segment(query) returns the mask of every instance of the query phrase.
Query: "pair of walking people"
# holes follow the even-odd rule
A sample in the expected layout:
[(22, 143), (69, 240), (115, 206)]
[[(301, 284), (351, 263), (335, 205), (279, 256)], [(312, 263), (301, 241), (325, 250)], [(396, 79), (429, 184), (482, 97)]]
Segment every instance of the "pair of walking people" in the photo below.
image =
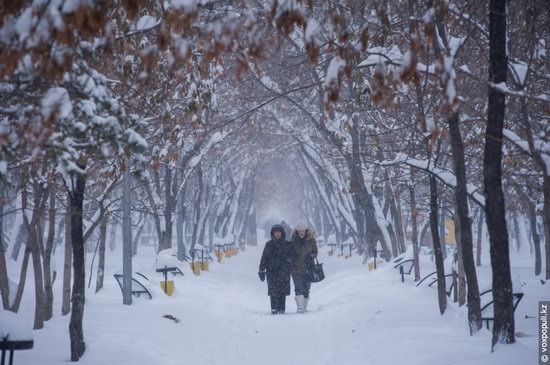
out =
[(259, 280), (264, 281), (267, 276), (268, 293), (270, 297), (272, 314), (284, 314), (286, 305), (286, 296), (290, 295), (290, 280), (292, 276), (295, 290), (295, 298), (297, 305), (297, 311), (301, 313), (307, 311), (311, 284), (309, 273), (318, 253), (316, 241), (312, 230), (304, 224), (298, 224), (291, 234), (290, 241), (286, 240), (285, 227), (277, 224), (272, 227), (270, 232), (271, 238), (265, 245), (259, 267)]

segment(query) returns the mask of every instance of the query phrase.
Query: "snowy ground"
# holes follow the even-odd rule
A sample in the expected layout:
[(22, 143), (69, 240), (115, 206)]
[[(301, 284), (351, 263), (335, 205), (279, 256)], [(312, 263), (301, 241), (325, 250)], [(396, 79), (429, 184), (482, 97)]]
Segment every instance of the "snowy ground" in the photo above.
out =
[[(287, 314), (280, 316), (269, 315), (269, 302), (265, 284), (257, 278), (257, 269), (262, 247), (250, 248), (236, 256), (212, 265), (210, 271), (196, 278), (186, 266), (185, 277), (175, 279), (176, 290), (172, 297), (165, 296), (158, 286), (162, 276), (154, 272), (154, 254), (152, 249), (140, 248), (140, 254), (135, 260), (135, 269), (149, 276), (154, 298), (136, 300), (132, 306), (123, 306), (121, 292), (112, 275), (120, 268), (121, 253), (108, 254), (105, 288), (96, 295), (91, 288), (87, 294), (84, 327), (87, 350), (80, 364), (200, 364), (241, 365), (254, 364), (271, 365), (342, 364), (346, 365), (383, 364), (458, 364), (479, 365), (536, 364), (537, 326), (536, 316), (538, 300), (550, 300), (549, 284), (543, 285), (533, 276), (532, 259), (514, 259), (513, 275), (516, 284), (525, 295), (516, 312), (517, 344), (498, 347), (496, 352), (490, 353), (491, 334), (485, 329), (473, 337), (468, 334), (465, 309), (452, 304), (444, 316), (439, 316), (435, 288), (415, 287), (410, 277), (402, 284), (396, 270), (387, 265), (370, 273), (357, 256), (347, 260), (326, 255), (327, 248), (321, 249), (320, 259), (324, 264), (327, 280), (313, 285), (309, 313), (296, 315), (293, 296), (287, 298)], [(59, 364), (69, 362), (68, 318), (60, 315), (60, 279), (56, 283), (55, 317), (42, 330), (34, 331), (35, 346), (33, 350), (16, 352), (15, 364)], [(20, 315), (31, 327), (34, 309), (31, 269)], [(484, 266), (479, 271), (481, 290), (490, 286), (490, 267)], [(423, 256), (422, 274), (431, 273), (433, 265), (427, 256)], [(18, 263), (10, 262), (11, 277), (17, 277)], [(163, 317), (167, 313), (183, 320), (179, 324)]]

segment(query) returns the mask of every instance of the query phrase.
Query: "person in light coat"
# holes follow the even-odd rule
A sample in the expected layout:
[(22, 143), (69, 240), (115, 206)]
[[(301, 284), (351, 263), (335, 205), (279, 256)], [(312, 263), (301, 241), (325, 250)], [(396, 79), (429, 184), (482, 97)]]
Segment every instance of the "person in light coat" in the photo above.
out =
[(291, 272), (295, 290), (295, 298), (297, 305), (297, 311), (300, 313), (307, 311), (310, 294), (311, 282), (308, 273), (313, 265), (318, 253), (317, 245), (313, 230), (303, 223), (299, 223), (292, 232), (290, 240), (294, 251), (294, 259)]

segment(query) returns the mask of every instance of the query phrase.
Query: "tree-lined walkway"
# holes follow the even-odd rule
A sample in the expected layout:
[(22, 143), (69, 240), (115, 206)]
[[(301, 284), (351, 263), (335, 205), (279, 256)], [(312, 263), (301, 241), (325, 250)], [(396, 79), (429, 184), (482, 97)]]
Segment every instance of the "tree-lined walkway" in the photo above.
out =
[[(440, 316), (437, 309), (436, 289), (427, 287), (416, 288), (410, 280), (402, 284), (396, 271), (387, 266), (369, 273), (359, 257), (346, 260), (321, 254), (327, 275), (326, 280), (313, 286), (309, 313), (296, 314), (293, 296), (287, 297), (287, 314), (275, 317), (269, 313), (269, 301), (264, 283), (259, 281), (256, 274), (262, 248), (250, 248), (221, 264), (213, 264), (210, 271), (196, 278), (187, 269), (185, 277), (176, 279), (176, 292), (173, 298), (166, 298), (155, 283), (153, 300), (135, 301), (133, 305), (120, 307), (120, 289), (114, 280), (107, 280), (105, 290), (87, 301), (88, 309), (84, 324), (90, 348), (81, 360), (83, 364), (113, 363), (142, 365), (154, 363), (173, 364), (275, 365), (334, 364), (358, 365), (367, 363), (392, 364), (405, 362), (409, 364), (516, 364), (520, 361), (535, 361), (535, 337), (523, 337), (510, 350), (498, 351), (491, 355), (486, 345), (492, 333), (485, 330), (473, 337), (469, 336), (464, 310), (451, 305), (445, 316)], [(67, 335), (63, 319), (58, 319), (36, 334), (34, 349), (17, 357), (23, 364), (39, 360), (53, 365), (67, 361), (68, 344), (59, 345), (59, 338)], [(519, 331), (524, 335), (534, 335), (536, 323), (523, 318), (530, 310), (540, 289), (532, 279), (526, 285), (526, 298), (516, 316)], [(480, 267), (480, 281), (486, 284), (490, 268)], [(146, 254), (137, 260), (142, 269), (150, 264)], [(163, 317), (166, 313), (182, 320), (179, 324)], [(528, 273), (528, 268), (514, 268), (514, 274)], [(424, 267), (428, 270), (430, 260), (422, 257)]]

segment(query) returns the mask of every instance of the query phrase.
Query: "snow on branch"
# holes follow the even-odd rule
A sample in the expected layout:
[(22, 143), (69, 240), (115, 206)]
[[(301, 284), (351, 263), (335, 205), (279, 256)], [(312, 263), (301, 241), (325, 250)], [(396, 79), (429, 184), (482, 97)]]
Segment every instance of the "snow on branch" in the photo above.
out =
[[(432, 160), (421, 160), (410, 157), (402, 153), (398, 153), (396, 157), (393, 161), (383, 162), (382, 165), (403, 164), (412, 167), (420, 169), (432, 175), (449, 187), (456, 188), (457, 182), (456, 177), (453, 173), (434, 166)], [(485, 207), (485, 197), (478, 192), (479, 189), (468, 183), (467, 189), (469, 197), (479, 206), (483, 208)]]
[(496, 84), (489, 81), (489, 86), (493, 88), (498, 91), (507, 95), (520, 97), (529, 99), (537, 101), (546, 102), (546, 103), (550, 102), (550, 96), (545, 94), (533, 95), (529, 95), (522, 91), (515, 91), (510, 89), (505, 82), (501, 82)]
[(531, 156), (536, 155), (540, 156), (546, 167), (546, 174), (550, 174), (550, 141), (545, 140), (535, 135), (533, 137), (533, 151), (531, 148), (528, 141), (524, 140), (515, 133), (508, 129), (504, 129), (503, 134), (507, 139), (524, 152)]

